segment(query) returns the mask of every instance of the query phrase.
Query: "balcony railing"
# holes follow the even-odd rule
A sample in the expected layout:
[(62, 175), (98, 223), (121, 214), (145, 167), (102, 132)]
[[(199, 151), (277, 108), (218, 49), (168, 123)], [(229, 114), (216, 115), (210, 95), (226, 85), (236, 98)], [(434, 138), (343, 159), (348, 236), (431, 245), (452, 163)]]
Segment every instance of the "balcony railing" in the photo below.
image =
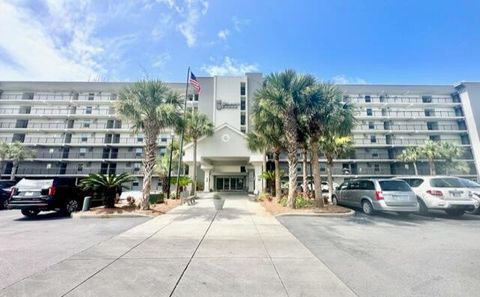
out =
[(382, 117), (389, 118), (387, 117), (410, 118), (429, 118), (450, 117), (462, 117), (461, 115), (457, 115), (454, 111), (436, 111), (434, 116), (426, 116), (424, 111), (386, 111), (384, 112), (376, 110), (369, 114), (365, 111), (360, 112), (358, 115), (360, 117)]
[(34, 159), (113, 159), (143, 159), (143, 153), (138, 154), (135, 152), (116, 152), (118, 153), (112, 152), (107, 153), (99, 152), (88, 152), (84, 153), (76, 152), (63, 152), (59, 151), (61, 152), (56, 152), (52, 153), (46, 152), (36, 153)]
[(142, 169), (137, 170), (133, 167), (117, 167), (115, 170), (111, 169), (101, 169), (97, 167), (95, 168), (83, 168), (81, 171), (76, 168), (69, 168), (63, 169), (58, 167), (54, 168), (19, 168), (16, 174), (19, 175), (86, 175), (92, 173), (103, 173), (105, 174), (110, 173), (119, 174), (125, 172), (135, 175), (142, 174)]

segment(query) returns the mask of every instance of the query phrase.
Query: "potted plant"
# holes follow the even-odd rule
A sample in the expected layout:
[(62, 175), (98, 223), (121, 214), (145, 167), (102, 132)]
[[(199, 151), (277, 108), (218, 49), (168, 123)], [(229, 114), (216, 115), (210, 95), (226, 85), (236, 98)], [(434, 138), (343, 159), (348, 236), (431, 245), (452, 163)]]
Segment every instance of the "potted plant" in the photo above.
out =
[(115, 200), (116, 196), (122, 192), (123, 184), (131, 181), (134, 179), (128, 173), (124, 173), (117, 175), (112, 174), (110, 175), (98, 174), (90, 174), (85, 178), (82, 179), (79, 184), (82, 189), (88, 191), (93, 191), (98, 194), (103, 196), (105, 208), (115, 208)]
[(222, 210), (224, 205), (225, 199), (222, 197), (217, 193), (215, 193), (213, 197), (213, 202), (216, 210)]

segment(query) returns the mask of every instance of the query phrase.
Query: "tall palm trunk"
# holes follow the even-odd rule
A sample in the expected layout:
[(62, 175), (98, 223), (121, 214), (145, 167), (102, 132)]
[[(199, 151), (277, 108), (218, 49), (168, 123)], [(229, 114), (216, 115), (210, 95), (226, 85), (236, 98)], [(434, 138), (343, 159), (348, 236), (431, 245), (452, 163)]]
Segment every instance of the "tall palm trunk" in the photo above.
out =
[[(267, 161), (267, 153), (265, 149), (263, 152), (262, 158), (263, 158), (262, 168), (262, 172), (268, 171), (267, 170), (267, 165), (266, 167)], [(262, 179), (262, 191), (266, 191), (265, 190), (267, 186), (267, 182), (266, 179)]]
[(414, 169), (415, 175), (418, 175), (418, 170), (416, 162), (413, 162)]
[(318, 145), (318, 141), (312, 139), (311, 144), (311, 161), (313, 172), (314, 186), (314, 190), (316, 205), (316, 207), (324, 207), (324, 202), (322, 196), (321, 185), (321, 181), (320, 168), (318, 152), (319, 150)]
[(287, 155), (289, 170), (289, 188), (287, 202), (287, 207), (291, 208), (295, 208), (295, 200), (297, 181), (297, 130), (296, 117), (293, 108), (291, 108), (284, 117), (284, 122), (285, 134), (287, 145)]
[(13, 161), (12, 167), (10, 175), (10, 179), (11, 181), (15, 180), (16, 173), (18, 169), (19, 163), (18, 161)]
[(277, 200), (280, 200), (281, 196), (281, 185), (280, 166), (280, 150), (278, 149), (274, 149), (273, 153), (275, 170), (275, 196)]
[(327, 155), (326, 157), (327, 161), (327, 172), (328, 190), (328, 197), (330, 201), (332, 201), (333, 189), (333, 159), (331, 155)]
[(431, 176), (436, 175), (436, 171), (435, 164), (433, 159), (428, 159), (430, 170), (430, 174)]
[(149, 197), (151, 190), (151, 182), (155, 164), (155, 158), (157, 146), (157, 140), (159, 133), (159, 129), (155, 127), (151, 127), (145, 126), (145, 156), (143, 160), (144, 174), (142, 192), (141, 209), (145, 210), (149, 210)]
[(192, 186), (191, 195), (196, 195), (197, 176), (197, 140), (195, 137), (193, 140), (193, 177)]
[(308, 152), (305, 146), (303, 149), (302, 155), (303, 153), (303, 173), (302, 171), (303, 177), (303, 188), (304, 194), (308, 195), (309, 192), (307, 174), (307, 168), (308, 162), (307, 164)]

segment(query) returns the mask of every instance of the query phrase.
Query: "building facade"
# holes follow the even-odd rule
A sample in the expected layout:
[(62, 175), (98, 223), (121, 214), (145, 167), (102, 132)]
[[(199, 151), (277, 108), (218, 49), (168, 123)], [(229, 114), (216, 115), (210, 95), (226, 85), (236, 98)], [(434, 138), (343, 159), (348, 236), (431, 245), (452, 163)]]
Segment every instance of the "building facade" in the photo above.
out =
[[(17, 177), (62, 175), (80, 177), (92, 173), (113, 173), (130, 172), (138, 178), (130, 187), (140, 190), (142, 174), (143, 134), (133, 134), (129, 123), (116, 117), (114, 106), (117, 93), (129, 83), (97, 82), (0, 82), (0, 142), (20, 141), (33, 148), (36, 153), (34, 158), (20, 162)], [(335, 161), (334, 176), (336, 180), (361, 176), (388, 176), (413, 174), (412, 166), (396, 160), (398, 156), (406, 147), (422, 145), (427, 139), (455, 143), (465, 148), (462, 158), (469, 166), (469, 171), (462, 175), (475, 179), (480, 171), (480, 144), (476, 118), (480, 118), (480, 83), (462, 83), (456, 86), (442, 85), (338, 85), (344, 94), (344, 100), (356, 105), (358, 123), (353, 132), (355, 152), (347, 158)], [(215, 132), (213, 136), (200, 139), (198, 145), (198, 169), (199, 180), (205, 190), (242, 191), (252, 191), (262, 188), (262, 181), (259, 176), (263, 170), (271, 168), (271, 162), (265, 163), (262, 154), (249, 151), (246, 145), (245, 133), (250, 129), (250, 108), (255, 91), (262, 86), (263, 79), (261, 73), (248, 73), (243, 76), (230, 77), (224, 76), (198, 77), (202, 90), (200, 94), (190, 93), (187, 100), (188, 110), (197, 110), (207, 115), (214, 122)], [(169, 131), (164, 131), (159, 138), (158, 154), (163, 155), (174, 134)], [(191, 144), (186, 144), (184, 162), (192, 167), (193, 161), (193, 149)], [(1, 176), (7, 179), (12, 169), (11, 162), (4, 162), (1, 168)], [(185, 83), (170, 83), (170, 87), (180, 92), (185, 93)], [(418, 163), (420, 174), (428, 174), (428, 164), (422, 161)], [(325, 173), (325, 160), (320, 158), (321, 170)], [(301, 159), (297, 169), (301, 180)], [(282, 166), (286, 167), (286, 160), (283, 156)], [(159, 184), (155, 178), (154, 187)]]

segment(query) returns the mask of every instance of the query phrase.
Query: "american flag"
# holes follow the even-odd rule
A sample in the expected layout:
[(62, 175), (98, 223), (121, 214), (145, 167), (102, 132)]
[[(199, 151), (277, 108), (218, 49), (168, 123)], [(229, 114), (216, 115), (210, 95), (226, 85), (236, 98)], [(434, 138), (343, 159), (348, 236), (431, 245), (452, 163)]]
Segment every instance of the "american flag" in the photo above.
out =
[(190, 82), (193, 86), (196, 92), (199, 93), (201, 89), (201, 87), (198, 81), (197, 80), (196, 76), (192, 73), (190, 73)]

